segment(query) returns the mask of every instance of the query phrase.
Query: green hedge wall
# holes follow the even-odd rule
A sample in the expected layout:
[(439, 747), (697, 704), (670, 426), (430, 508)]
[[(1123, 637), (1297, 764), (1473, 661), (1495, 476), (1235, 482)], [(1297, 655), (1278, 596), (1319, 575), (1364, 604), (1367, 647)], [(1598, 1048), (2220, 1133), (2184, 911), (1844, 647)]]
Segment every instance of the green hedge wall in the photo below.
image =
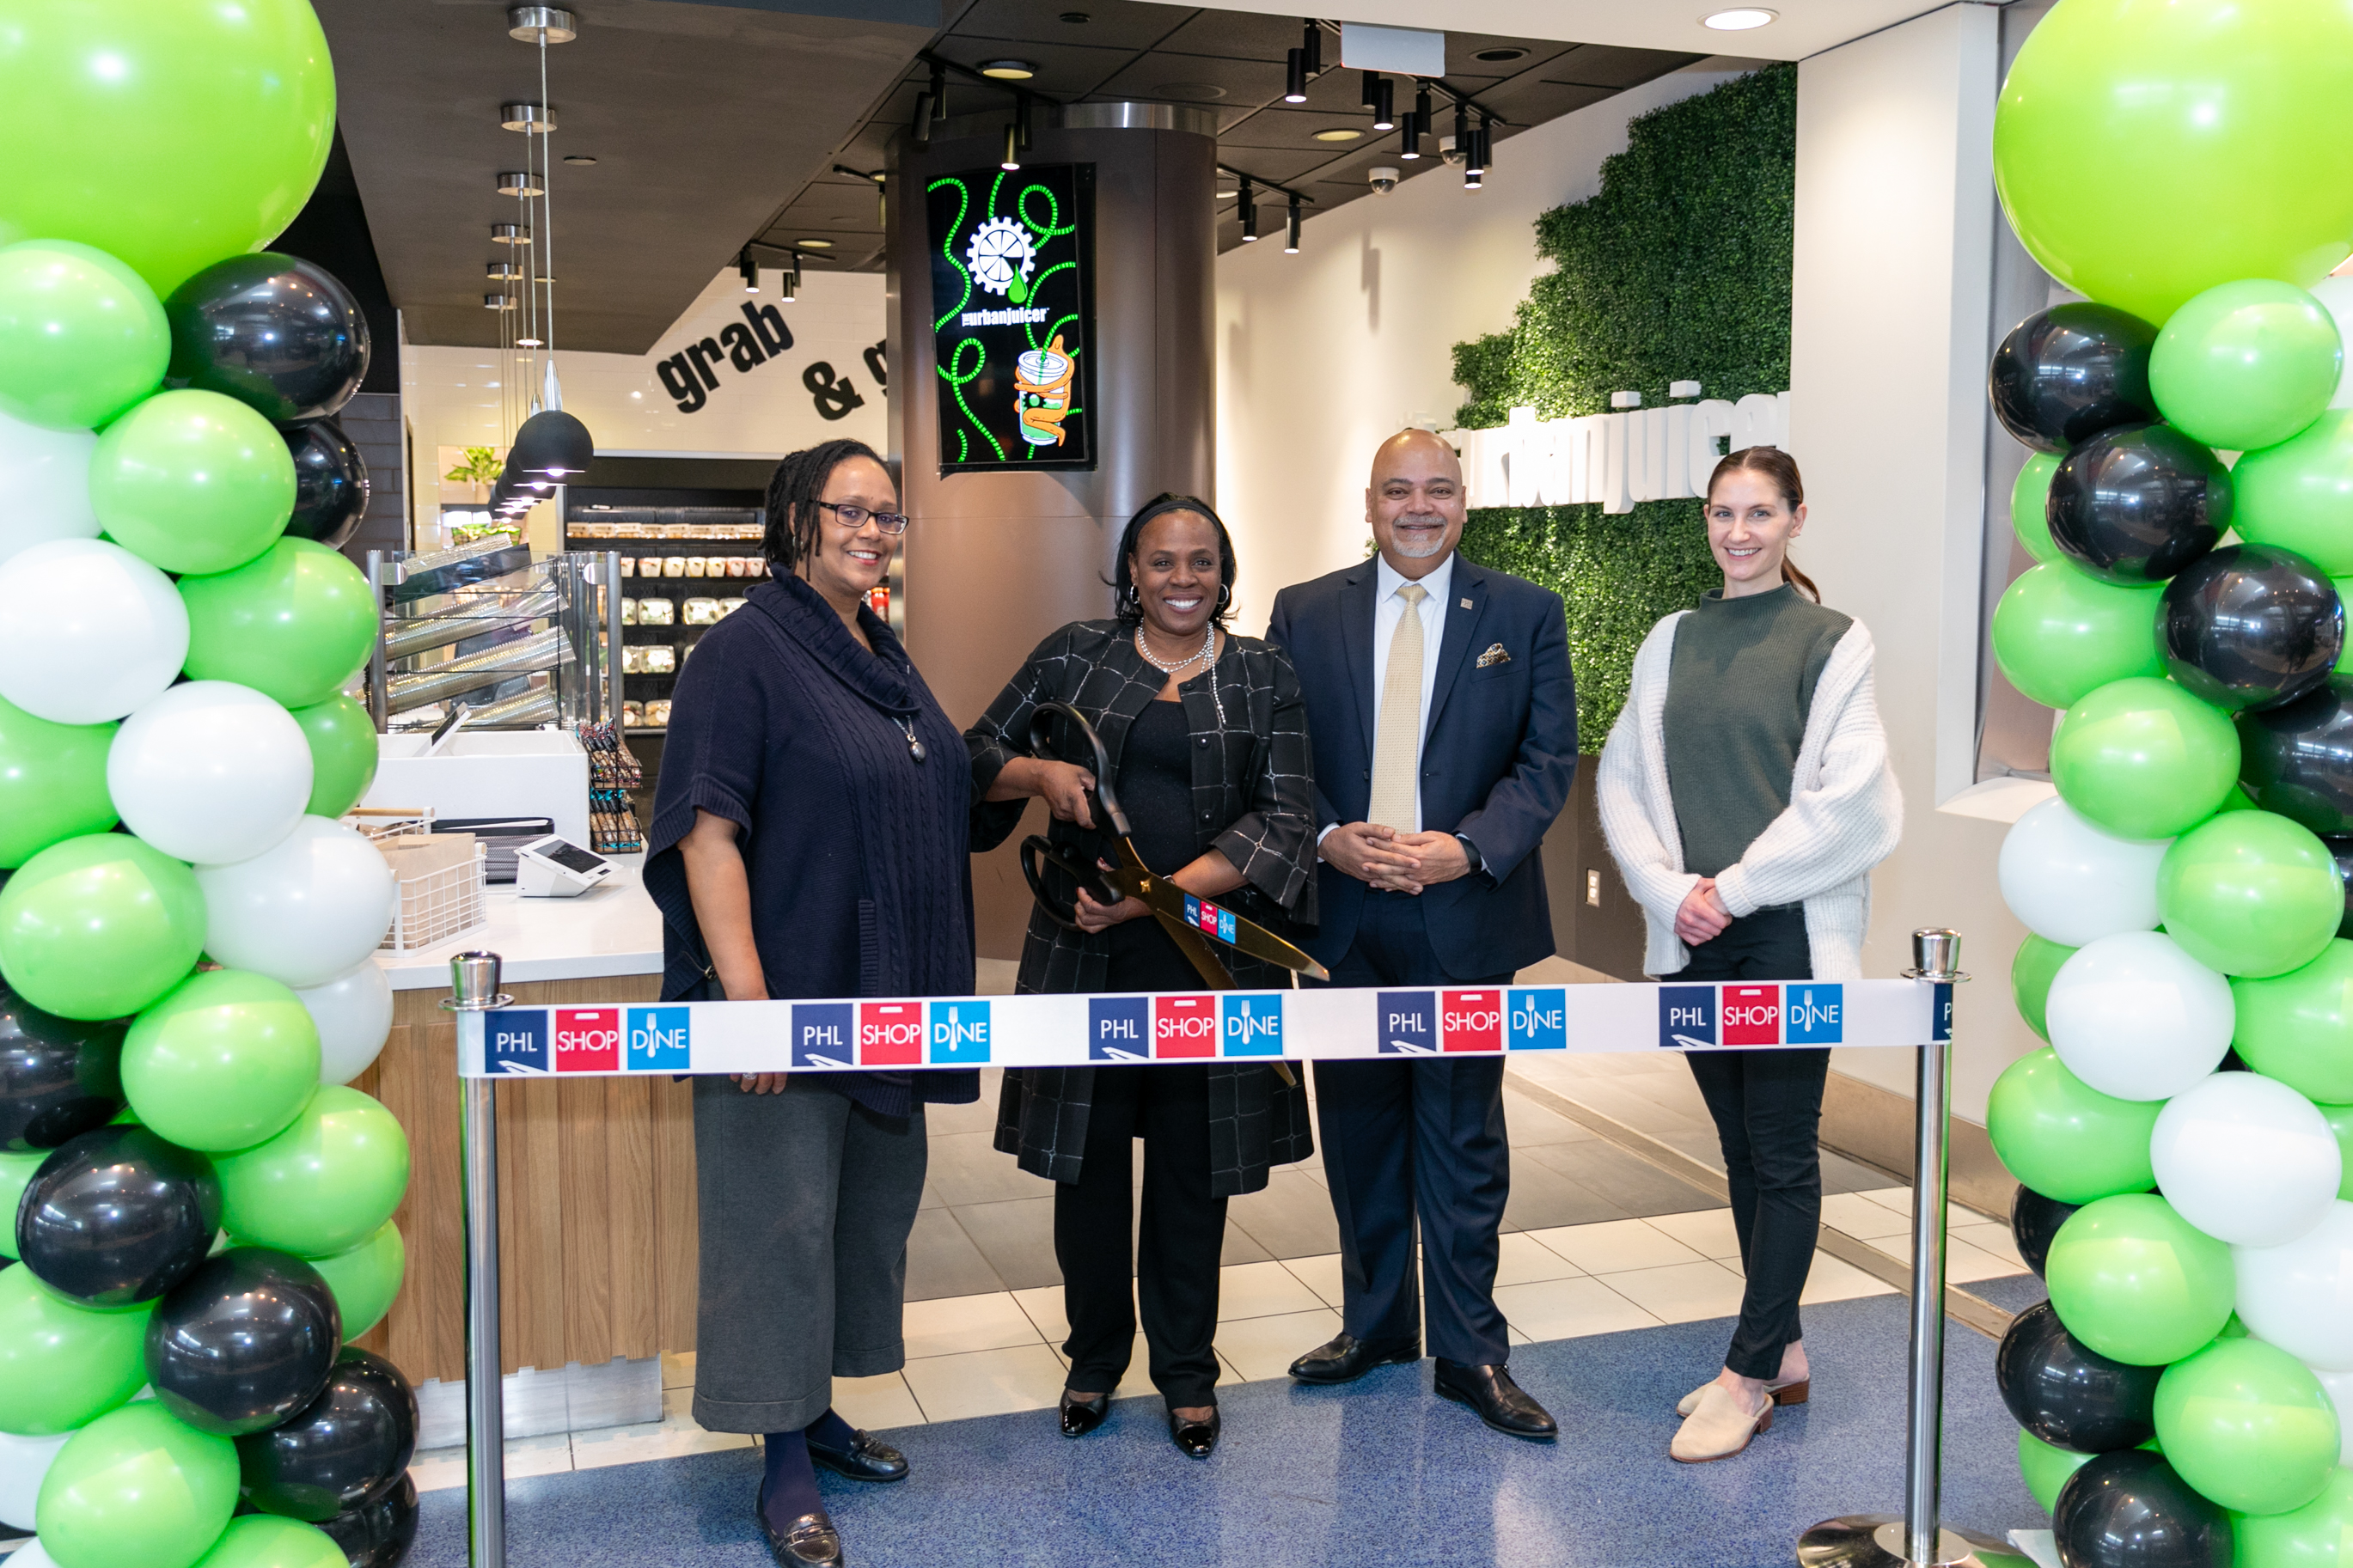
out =
[[(1796, 97), (1796, 67), (1778, 64), (1632, 121), (1628, 150), (1605, 161), (1599, 195), (1545, 214), (1536, 223), (1538, 253), (1556, 268), (1535, 280), (1510, 331), (1455, 345), (1454, 377), (1470, 394), (1456, 416), (1460, 428), (1501, 426), (1514, 405), (1533, 406), (1541, 419), (1606, 412), (1612, 391), (1639, 390), (1649, 406), (1665, 403), (1670, 382), (1695, 378), (1711, 398), (1779, 392), (1788, 384)], [(1599, 506), (1472, 510), (1461, 546), (1472, 560), (1551, 586), (1566, 599), (1584, 750), (1598, 752), (1625, 698), (1633, 652), (1649, 626), (1722, 582), (1706, 547), (1698, 500), (1639, 503), (1630, 513), (1609, 517)]]

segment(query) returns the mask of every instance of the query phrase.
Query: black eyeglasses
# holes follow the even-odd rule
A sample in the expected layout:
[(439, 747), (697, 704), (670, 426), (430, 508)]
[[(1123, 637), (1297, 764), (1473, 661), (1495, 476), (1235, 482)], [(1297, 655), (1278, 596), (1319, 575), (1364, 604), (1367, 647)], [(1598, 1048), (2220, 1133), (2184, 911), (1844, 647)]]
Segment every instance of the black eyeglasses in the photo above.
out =
[(834, 512), (843, 525), (853, 531), (860, 530), (870, 519), (886, 534), (896, 535), (906, 532), (910, 520), (906, 514), (874, 511), (860, 506), (820, 501), (814, 504)]

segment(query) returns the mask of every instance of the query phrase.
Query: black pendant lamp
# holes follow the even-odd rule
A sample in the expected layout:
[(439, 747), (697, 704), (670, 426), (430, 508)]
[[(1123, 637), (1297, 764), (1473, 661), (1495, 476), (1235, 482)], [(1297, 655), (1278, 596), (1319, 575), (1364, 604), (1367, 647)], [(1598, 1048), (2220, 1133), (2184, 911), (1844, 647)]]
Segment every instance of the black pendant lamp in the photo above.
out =
[(542, 481), (563, 485), (586, 470), (594, 454), (594, 437), (583, 423), (561, 408), (548, 408), (525, 419), (510, 448), (505, 471), (522, 482)]

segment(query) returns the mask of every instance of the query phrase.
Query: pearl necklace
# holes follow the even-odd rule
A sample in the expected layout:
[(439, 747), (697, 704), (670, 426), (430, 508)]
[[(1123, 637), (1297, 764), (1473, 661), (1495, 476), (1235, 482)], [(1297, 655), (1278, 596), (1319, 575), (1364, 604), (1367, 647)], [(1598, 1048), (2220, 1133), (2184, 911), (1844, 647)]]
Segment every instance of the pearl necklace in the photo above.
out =
[(1134, 639), (1137, 652), (1147, 663), (1166, 675), (1174, 675), (1178, 671), (1206, 661), (1214, 651), (1216, 629), (1214, 622), (1206, 628), (1203, 646), (1193, 655), (1174, 664), (1162, 663), (1149, 649), (1140, 625), (1134, 629)]

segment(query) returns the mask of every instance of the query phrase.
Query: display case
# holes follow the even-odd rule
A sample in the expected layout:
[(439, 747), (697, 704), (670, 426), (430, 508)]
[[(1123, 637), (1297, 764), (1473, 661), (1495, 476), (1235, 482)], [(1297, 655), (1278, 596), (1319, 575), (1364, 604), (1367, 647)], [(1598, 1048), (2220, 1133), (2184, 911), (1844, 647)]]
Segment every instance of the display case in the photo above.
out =
[(612, 563), (585, 552), (536, 554), (509, 540), (493, 539), (426, 555), (371, 551), (367, 567), (382, 609), (382, 635), (369, 671), (369, 703), (382, 732), (438, 729), (462, 704), (467, 729), (532, 729), (553, 723), (568, 730), (605, 721), (620, 702), (607, 670), (607, 608), (603, 589)]
[(755, 508), (698, 505), (597, 506), (567, 515), (565, 538), (568, 550), (617, 556), (621, 641), (620, 720), (628, 733), (664, 732), (678, 675), (705, 632), (742, 606), (750, 589), (766, 575), (761, 511)]

